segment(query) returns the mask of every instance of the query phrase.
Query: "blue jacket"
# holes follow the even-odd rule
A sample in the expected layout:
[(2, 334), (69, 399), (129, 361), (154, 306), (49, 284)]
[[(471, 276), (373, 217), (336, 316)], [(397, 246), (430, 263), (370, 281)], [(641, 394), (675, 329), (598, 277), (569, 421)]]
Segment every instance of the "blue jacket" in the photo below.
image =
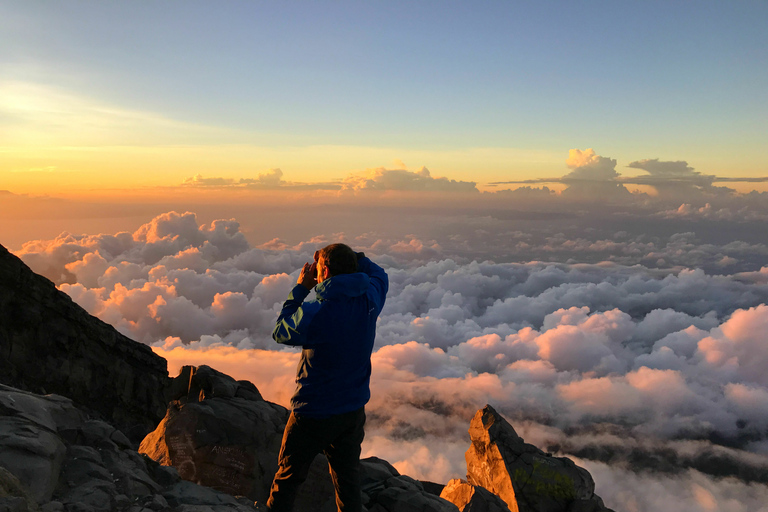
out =
[(371, 355), (374, 343), (376, 322), (384, 304), (388, 287), (388, 278), (383, 269), (364, 256), (358, 260), (358, 273), (333, 276), (315, 286), (316, 300), (303, 302), (310, 292), (303, 286), (297, 283), (284, 304), (273, 332), (273, 338), (279, 343), (303, 347), (297, 371), (297, 388), (291, 400), (292, 410), (298, 414), (321, 417), (344, 413), (364, 407), (370, 397)]

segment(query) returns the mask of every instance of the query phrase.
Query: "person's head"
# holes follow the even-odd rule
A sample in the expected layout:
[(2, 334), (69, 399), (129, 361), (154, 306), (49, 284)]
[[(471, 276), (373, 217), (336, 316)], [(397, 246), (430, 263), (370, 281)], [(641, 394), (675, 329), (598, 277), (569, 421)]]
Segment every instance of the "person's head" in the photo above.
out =
[(320, 282), (330, 277), (343, 274), (348, 274), (357, 272), (357, 258), (356, 254), (349, 246), (339, 243), (335, 243), (325, 247), (318, 252), (317, 267), (317, 281)]

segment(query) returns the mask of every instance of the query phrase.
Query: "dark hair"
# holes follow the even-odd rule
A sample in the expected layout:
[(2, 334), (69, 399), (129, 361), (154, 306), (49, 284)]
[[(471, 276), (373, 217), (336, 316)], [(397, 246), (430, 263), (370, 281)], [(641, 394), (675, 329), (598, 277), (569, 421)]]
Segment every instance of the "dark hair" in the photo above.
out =
[(336, 243), (327, 246), (320, 250), (320, 255), (324, 260), (327, 268), (332, 276), (336, 275), (353, 273), (357, 272), (357, 254), (348, 246), (341, 243)]

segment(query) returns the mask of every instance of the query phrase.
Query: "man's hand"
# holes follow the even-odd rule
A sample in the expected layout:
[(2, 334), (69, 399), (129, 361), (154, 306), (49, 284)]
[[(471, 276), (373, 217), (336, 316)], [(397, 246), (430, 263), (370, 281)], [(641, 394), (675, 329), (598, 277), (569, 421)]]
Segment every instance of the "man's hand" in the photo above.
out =
[(296, 284), (300, 284), (309, 290), (311, 290), (317, 283), (316, 275), (317, 273), (316, 268), (317, 262), (310, 263), (305, 263), (302, 269), (299, 277)]

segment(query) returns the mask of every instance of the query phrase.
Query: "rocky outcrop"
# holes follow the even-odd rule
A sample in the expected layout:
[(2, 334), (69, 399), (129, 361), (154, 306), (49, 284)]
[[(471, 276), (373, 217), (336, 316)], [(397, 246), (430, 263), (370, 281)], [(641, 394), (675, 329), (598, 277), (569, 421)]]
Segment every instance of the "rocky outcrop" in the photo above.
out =
[(90, 315), (47, 279), (34, 273), (18, 258), (0, 246), (0, 383), (37, 393), (53, 393), (71, 398), (82, 409), (99, 415), (125, 432), (137, 442), (161, 420), (166, 410), (165, 388), (169, 382), (166, 361), (153, 353), (149, 347), (125, 337), (109, 325)]
[(442, 491), (440, 497), (456, 505), (461, 512), (511, 512), (506, 503), (498, 496), (479, 486), (473, 485), (464, 480), (454, 479), (449, 481)]
[(109, 511), (146, 512), (150, 510), (173, 510), (179, 512), (202, 506), (225, 512), (250, 512), (266, 509), (261, 505), (182, 480), (174, 468), (163, 466), (136, 452), (125, 435), (104, 421), (90, 419), (67, 398), (55, 395), (43, 396), (0, 385), (0, 510), (57, 512), (62, 511), (94, 512)]
[(239, 382), (206, 366), (196, 367), (184, 367), (172, 386), (178, 393), (186, 379), (189, 384), (186, 393), (180, 399), (170, 403), (166, 415), (154, 431), (147, 435), (140, 445), (139, 451), (161, 464), (175, 467), (183, 479), (207, 486), (229, 494), (246, 496), (255, 501), (266, 502), (273, 477), (277, 469), (277, 460), (288, 412), (284, 407), (263, 400), (254, 385), (247, 381)]
[(361, 461), (361, 481), (364, 503), (370, 512), (458, 512), (456, 505), (440, 497), (427, 492), (422, 483), (400, 473), (387, 462), (381, 459), (372, 457)]
[(512, 512), (537, 512), (606, 511), (601, 499), (594, 493), (594, 481), (586, 470), (575, 465), (570, 459), (563, 457), (554, 457), (525, 442), (517, 434), (512, 426), (488, 404), (474, 416), (469, 431), (472, 444), (465, 454), (467, 465), (467, 479), (470, 484), (483, 487), (497, 495), (506, 503)]
[[(277, 465), (283, 432), (289, 413), (284, 407), (264, 401), (250, 382), (238, 381), (206, 366), (184, 367), (170, 387), (177, 400), (169, 404), (167, 415), (158, 427), (142, 441), (139, 451), (161, 464), (175, 467), (182, 478), (232, 495), (242, 495), (261, 503), (266, 502)], [(453, 504), (427, 491), (422, 483), (400, 474), (387, 462), (375, 457), (361, 461), (361, 481), (364, 501), (370, 512), (398, 512), (412, 510), (422, 512), (457, 512)], [(334, 490), (326, 459), (321, 453), (313, 462), (307, 479), (299, 490), (294, 506), (296, 512), (332, 512), (336, 510)]]

